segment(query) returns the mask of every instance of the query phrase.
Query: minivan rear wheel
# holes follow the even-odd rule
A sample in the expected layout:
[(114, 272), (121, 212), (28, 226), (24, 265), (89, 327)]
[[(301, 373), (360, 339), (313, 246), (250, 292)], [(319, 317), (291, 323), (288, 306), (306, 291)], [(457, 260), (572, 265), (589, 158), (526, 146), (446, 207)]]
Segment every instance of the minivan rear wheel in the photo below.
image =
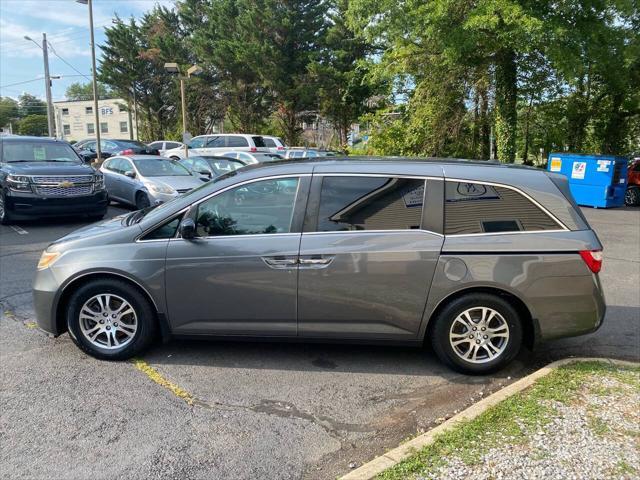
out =
[(122, 360), (130, 358), (144, 351), (155, 338), (157, 327), (154, 310), (145, 296), (127, 283), (116, 279), (93, 280), (79, 288), (70, 296), (67, 312), (67, 320), (68, 330), (73, 341), (83, 351), (96, 358), (108, 360)]
[(431, 340), (434, 351), (441, 360), (456, 370), (467, 374), (485, 374), (504, 368), (518, 353), (521, 346), (523, 333), (522, 322), (517, 312), (510, 303), (498, 296), (484, 293), (471, 293), (458, 298), (449, 303), (438, 315), (431, 333)]

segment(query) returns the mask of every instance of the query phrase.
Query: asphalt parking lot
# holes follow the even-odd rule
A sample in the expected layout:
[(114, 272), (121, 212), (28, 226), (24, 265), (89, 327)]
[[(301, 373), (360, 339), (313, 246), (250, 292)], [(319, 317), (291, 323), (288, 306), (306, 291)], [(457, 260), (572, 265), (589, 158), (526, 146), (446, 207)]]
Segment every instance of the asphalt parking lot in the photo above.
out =
[[(454, 373), (439, 364), (431, 352), (421, 349), (356, 346), (175, 341), (152, 349), (142, 359), (172, 385), (195, 398), (192, 406), (165, 386), (161, 386), (131, 362), (113, 363), (98, 361), (81, 353), (66, 335), (52, 340), (35, 328), (31, 297), (31, 284), (38, 257), (49, 242), (83, 225), (77, 221), (24, 222), (15, 227), (0, 227), (0, 470), (4, 478), (100, 479), (105, 478), (317, 479), (333, 478), (366, 461), (478, 399), (551, 360), (569, 356), (602, 356), (640, 360), (640, 208), (608, 210), (583, 209), (605, 246), (604, 265), (601, 275), (609, 307), (603, 327), (593, 335), (547, 343), (532, 353), (525, 350), (508, 369), (490, 377), (468, 377)], [(112, 205), (109, 216), (126, 211)]]

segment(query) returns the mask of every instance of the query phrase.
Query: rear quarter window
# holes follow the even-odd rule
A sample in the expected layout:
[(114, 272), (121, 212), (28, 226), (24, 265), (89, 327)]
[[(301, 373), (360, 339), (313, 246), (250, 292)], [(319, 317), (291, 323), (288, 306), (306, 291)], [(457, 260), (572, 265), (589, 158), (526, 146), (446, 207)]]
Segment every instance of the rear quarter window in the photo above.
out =
[(445, 234), (449, 235), (552, 230), (563, 229), (559, 224), (533, 202), (518, 192), (509, 188), (480, 183), (447, 181), (445, 189)]
[(243, 137), (229, 136), (227, 140), (227, 146), (232, 148), (237, 147), (245, 147), (249, 146), (247, 139)]

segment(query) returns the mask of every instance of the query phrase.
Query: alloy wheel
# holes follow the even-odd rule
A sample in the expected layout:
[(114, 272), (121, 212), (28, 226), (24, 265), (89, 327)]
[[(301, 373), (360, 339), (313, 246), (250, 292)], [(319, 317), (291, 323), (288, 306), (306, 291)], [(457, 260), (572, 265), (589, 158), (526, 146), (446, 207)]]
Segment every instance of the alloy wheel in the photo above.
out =
[(504, 317), (497, 311), (491, 308), (479, 306), (467, 309), (458, 315), (452, 323), (449, 333), (450, 344), (456, 354), (465, 361), (478, 364), (493, 361), (504, 352), (509, 342), (509, 327)]
[(123, 347), (132, 341), (138, 329), (138, 320), (134, 308), (122, 297), (112, 294), (98, 294), (86, 301), (80, 310), (79, 319), (80, 328), (84, 338), (93, 345), (103, 349), (114, 349)]

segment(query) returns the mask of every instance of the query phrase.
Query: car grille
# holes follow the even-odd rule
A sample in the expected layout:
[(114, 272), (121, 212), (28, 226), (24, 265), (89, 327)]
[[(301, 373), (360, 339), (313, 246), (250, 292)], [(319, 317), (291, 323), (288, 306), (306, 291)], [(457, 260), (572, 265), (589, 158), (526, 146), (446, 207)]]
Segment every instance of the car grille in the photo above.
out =
[(77, 176), (32, 176), (33, 182), (37, 184), (43, 184), (56, 185), (62, 182), (70, 182), (75, 184), (80, 183), (89, 183), (93, 181), (92, 175), (79, 175)]
[(35, 189), (37, 194), (44, 196), (51, 196), (66, 197), (73, 196), (90, 195), (93, 190), (92, 184), (86, 184), (84, 185), (78, 185), (70, 187), (61, 187), (54, 185), (36, 185)]

